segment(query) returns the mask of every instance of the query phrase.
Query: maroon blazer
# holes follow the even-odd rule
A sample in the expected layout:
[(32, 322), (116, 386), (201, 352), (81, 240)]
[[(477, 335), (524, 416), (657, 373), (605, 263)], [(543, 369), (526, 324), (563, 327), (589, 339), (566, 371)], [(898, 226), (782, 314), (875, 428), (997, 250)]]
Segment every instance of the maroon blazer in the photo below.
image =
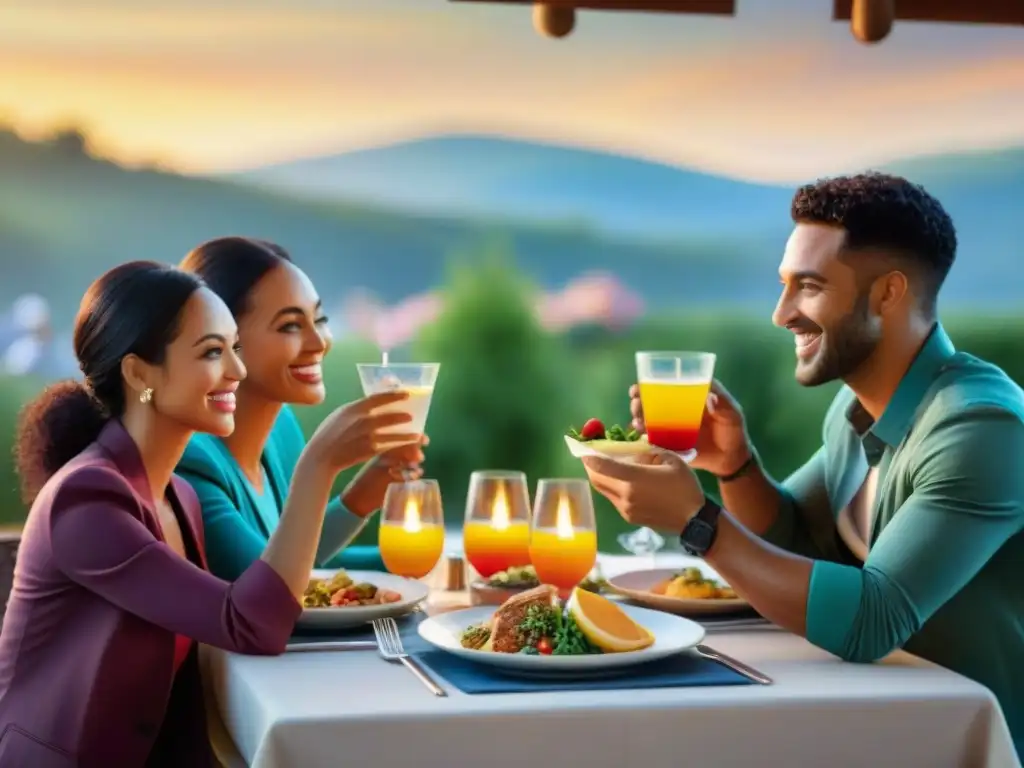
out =
[(93, 444), (49, 481), (30, 510), (19, 551), (12, 592), (0, 637), (0, 768), (132, 768), (151, 765), (202, 768), (212, 764), (196, 647), (176, 674), (172, 674), (176, 633), (209, 645), (247, 654), (281, 653), (302, 609), (278, 574), (259, 559), (233, 583), (224, 582), (204, 570), (202, 518), (198, 499), (188, 483), (174, 477), (169, 493), (181, 519), (186, 549), (203, 568), (179, 556), (164, 543), (138, 447), (119, 422), (112, 421)]

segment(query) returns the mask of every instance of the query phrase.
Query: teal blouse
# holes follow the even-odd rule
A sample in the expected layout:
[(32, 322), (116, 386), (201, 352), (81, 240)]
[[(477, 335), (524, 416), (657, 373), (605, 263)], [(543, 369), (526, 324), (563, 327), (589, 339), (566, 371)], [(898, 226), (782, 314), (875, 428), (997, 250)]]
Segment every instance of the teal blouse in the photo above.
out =
[[(283, 406), (268, 438), (262, 458), (266, 480), (262, 494), (257, 494), (222, 440), (209, 434), (197, 434), (192, 438), (175, 472), (192, 485), (201, 502), (209, 567), (214, 574), (227, 580), (235, 580), (253, 562), (261, 556), (279, 520), (295, 468), (306, 441), (295, 415), (288, 406)], [(345, 547), (363, 528), (366, 520), (350, 513), (336, 497), (328, 506), (316, 558), (317, 567), (363, 570), (384, 570), (377, 546)]]

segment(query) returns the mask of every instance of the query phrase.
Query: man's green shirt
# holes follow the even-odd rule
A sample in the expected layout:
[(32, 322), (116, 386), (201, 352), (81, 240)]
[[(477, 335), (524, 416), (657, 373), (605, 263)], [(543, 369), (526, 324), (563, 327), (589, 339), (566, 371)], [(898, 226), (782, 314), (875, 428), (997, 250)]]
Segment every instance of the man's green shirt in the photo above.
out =
[[(840, 390), (824, 421), (822, 448), (783, 484), (784, 498), (777, 521), (763, 538), (781, 547), (814, 558), (806, 616), (808, 640), (846, 660), (870, 662), (900, 648), (977, 680), (995, 693), (1005, 714), (1019, 754), (1024, 756), (1024, 392), (999, 368), (955, 349), (941, 326), (936, 326), (877, 423), (866, 414), (849, 389)], [(868, 556), (863, 565), (853, 557), (838, 535), (837, 517), (861, 487), (869, 466), (879, 467)]]

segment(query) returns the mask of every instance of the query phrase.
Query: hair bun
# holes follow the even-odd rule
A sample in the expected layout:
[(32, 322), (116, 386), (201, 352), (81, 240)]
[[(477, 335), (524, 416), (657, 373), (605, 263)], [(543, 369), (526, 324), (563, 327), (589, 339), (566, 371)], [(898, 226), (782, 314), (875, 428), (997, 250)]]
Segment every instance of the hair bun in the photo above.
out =
[(52, 475), (96, 440), (109, 418), (104, 408), (82, 381), (67, 380), (49, 386), (36, 398), (24, 406), (19, 416), (15, 453), (16, 464), (21, 481), (23, 499), (29, 506)]

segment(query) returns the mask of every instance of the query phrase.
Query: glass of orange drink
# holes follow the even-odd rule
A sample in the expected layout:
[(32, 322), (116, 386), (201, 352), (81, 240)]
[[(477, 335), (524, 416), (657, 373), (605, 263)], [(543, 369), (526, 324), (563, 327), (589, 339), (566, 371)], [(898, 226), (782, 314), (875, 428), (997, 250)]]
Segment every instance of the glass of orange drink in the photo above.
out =
[(529, 551), (539, 582), (557, 587), (564, 597), (591, 572), (597, 560), (597, 537), (593, 503), (590, 484), (586, 479), (540, 479), (536, 491)]
[(466, 559), (482, 578), (486, 579), (499, 572), (514, 566), (522, 566), (530, 564), (530, 511), (526, 477), (521, 471), (475, 471), (471, 474), (466, 506), (463, 540)]
[(716, 354), (704, 352), (645, 352), (636, 352), (637, 378), (648, 440), (653, 445), (679, 454), (688, 462), (694, 455), (716, 362)]
[(433, 570), (440, 558), (444, 545), (444, 521), (440, 490), (437, 480), (423, 479), (414, 481), (392, 483), (387, 489), (383, 506), (378, 541), (382, 559), (389, 572), (409, 578), (423, 578)]

